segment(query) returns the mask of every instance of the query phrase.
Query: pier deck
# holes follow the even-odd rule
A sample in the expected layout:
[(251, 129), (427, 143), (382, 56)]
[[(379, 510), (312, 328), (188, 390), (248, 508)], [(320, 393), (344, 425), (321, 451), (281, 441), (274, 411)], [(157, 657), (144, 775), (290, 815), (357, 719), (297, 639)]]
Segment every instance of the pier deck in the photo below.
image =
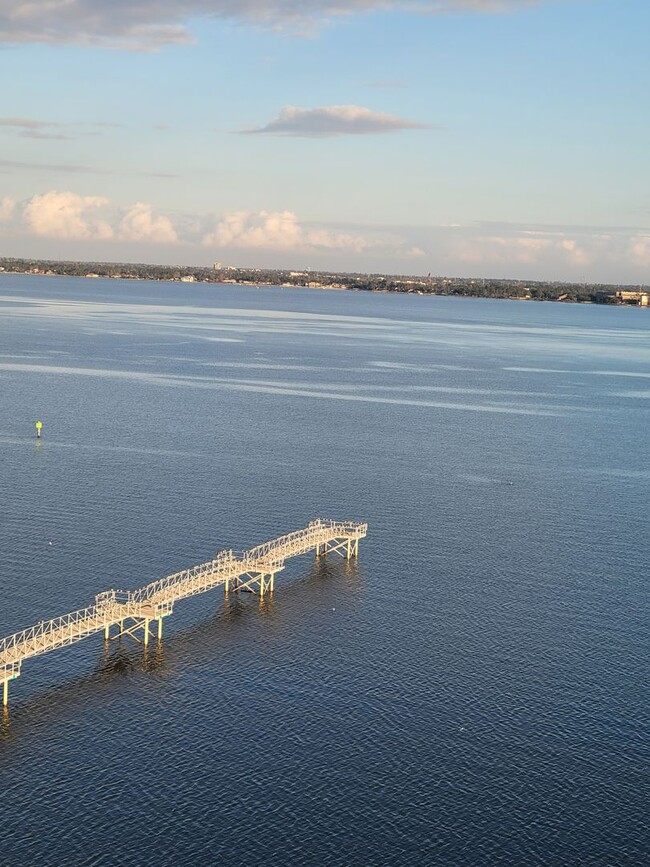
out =
[(242, 552), (223, 550), (212, 560), (160, 579), (134, 591), (110, 590), (98, 594), (93, 605), (50, 620), (45, 620), (27, 629), (15, 633), (0, 641), (0, 682), (3, 686), (3, 706), (8, 705), (8, 686), (10, 681), (18, 677), (24, 660), (67, 646), (102, 631), (106, 640), (129, 634), (147, 647), (151, 634), (152, 621), (156, 621), (158, 639), (162, 638), (163, 618), (171, 614), (175, 602), (223, 585), (225, 593), (242, 591), (257, 592), (262, 596), (273, 591), (275, 575), (282, 570), (287, 559), (314, 551), (317, 557), (333, 551), (348, 559), (357, 556), (359, 540), (367, 535), (367, 524), (317, 519), (304, 528), (277, 538)]

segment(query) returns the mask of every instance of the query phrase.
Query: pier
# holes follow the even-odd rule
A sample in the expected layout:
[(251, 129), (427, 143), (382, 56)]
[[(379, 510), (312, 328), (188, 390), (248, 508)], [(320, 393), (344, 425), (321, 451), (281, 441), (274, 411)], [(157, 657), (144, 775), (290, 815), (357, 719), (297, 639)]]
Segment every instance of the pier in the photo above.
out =
[(0, 682), (2, 686), (4, 708), (8, 705), (9, 683), (20, 676), (22, 664), (25, 660), (75, 643), (102, 631), (106, 641), (128, 635), (147, 646), (151, 638), (162, 639), (163, 619), (173, 613), (174, 604), (178, 601), (223, 586), (225, 593), (250, 592), (263, 596), (274, 591), (275, 575), (282, 570), (287, 559), (313, 551), (317, 557), (333, 552), (348, 559), (358, 556), (359, 540), (367, 535), (367, 524), (317, 519), (304, 528), (277, 538), (242, 552), (230, 550), (220, 551), (212, 560), (162, 578), (134, 591), (110, 590), (98, 594), (93, 605), (50, 620), (44, 620), (29, 628), (13, 634), (0, 641)]

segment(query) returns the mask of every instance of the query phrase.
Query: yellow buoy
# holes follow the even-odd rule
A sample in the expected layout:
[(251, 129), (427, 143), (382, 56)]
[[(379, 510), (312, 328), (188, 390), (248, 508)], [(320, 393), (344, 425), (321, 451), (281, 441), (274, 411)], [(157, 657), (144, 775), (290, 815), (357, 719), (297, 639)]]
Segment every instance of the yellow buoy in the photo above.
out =
[(35, 425), (36, 427), (36, 432), (37, 438), (41, 438), (41, 430), (43, 426), (43, 424), (41, 421), (37, 421)]

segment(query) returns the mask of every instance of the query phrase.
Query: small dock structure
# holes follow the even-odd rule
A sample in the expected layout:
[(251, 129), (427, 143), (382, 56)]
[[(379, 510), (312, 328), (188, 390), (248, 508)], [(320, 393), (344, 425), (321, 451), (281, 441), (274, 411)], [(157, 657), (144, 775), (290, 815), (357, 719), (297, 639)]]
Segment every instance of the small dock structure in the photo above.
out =
[(347, 559), (357, 557), (359, 541), (367, 535), (367, 524), (317, 519), (304, 528), (279, 537), (242, 552), (222, 550), (212, 560), (162, 578), (134, 591), (110, 590), (97, 594), (93, 605), (50, 620), (44, 620), (29, 628), (13, 634), (0, 641), (0, 682), (2, 686), (4, 708), (8, 705), (9, 683), (20, 676), (23, 662), (28, 659), (75, 643), (102, 631), (106, 641), (128, 635), (147, 646), (152, 635), (162, 640), (163, 619), (173, 613), (174, 604), (183, 599), (223, 586), (224, 593), (251, 592), (263, 596), (274, 591), (275, 575), (284, 568), (287, 559), (314, 551), (316, 558), (333, 552)]

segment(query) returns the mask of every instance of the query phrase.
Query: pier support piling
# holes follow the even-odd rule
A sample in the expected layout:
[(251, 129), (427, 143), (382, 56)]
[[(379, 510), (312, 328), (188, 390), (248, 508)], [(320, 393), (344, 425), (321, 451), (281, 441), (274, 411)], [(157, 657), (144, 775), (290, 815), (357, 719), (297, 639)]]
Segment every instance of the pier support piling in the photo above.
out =
[(244, 573), (246, 580), (242, 581), (240, 577), (233, 579), (235, 585), (233, 589), (236, 591), (242, 591), (254, 593), (257, 591), (261, 597), (268, 593), (272, 593), (274, 589), (275, 574), (283, 567), (267, 572), (250, 572)]
[(329, 541), (322, 544), (319, 548), (322, 555), (326, 555), (332, 553), (337, 553), (343, 558), (348, 560), (358, 555), (358, 538), (344, 537), (336, 537)]
[(264, 596), (266, 592), (272, 593), (274, 589), (274, 582), (275, 572), (272, 572), (267, 575), (260, 575), (260, 596)]
[(9, 682), (20, 676), (21, 670), (21, 665), (19, 661), (18, 663), (12, 663), (6, 666), (3, 671), (0, 672), (0, 676), (2, 676), (2, 691), (3, 695), (2, 702), (2, 707), (6, 709), (8, 705), (9, 693)]

